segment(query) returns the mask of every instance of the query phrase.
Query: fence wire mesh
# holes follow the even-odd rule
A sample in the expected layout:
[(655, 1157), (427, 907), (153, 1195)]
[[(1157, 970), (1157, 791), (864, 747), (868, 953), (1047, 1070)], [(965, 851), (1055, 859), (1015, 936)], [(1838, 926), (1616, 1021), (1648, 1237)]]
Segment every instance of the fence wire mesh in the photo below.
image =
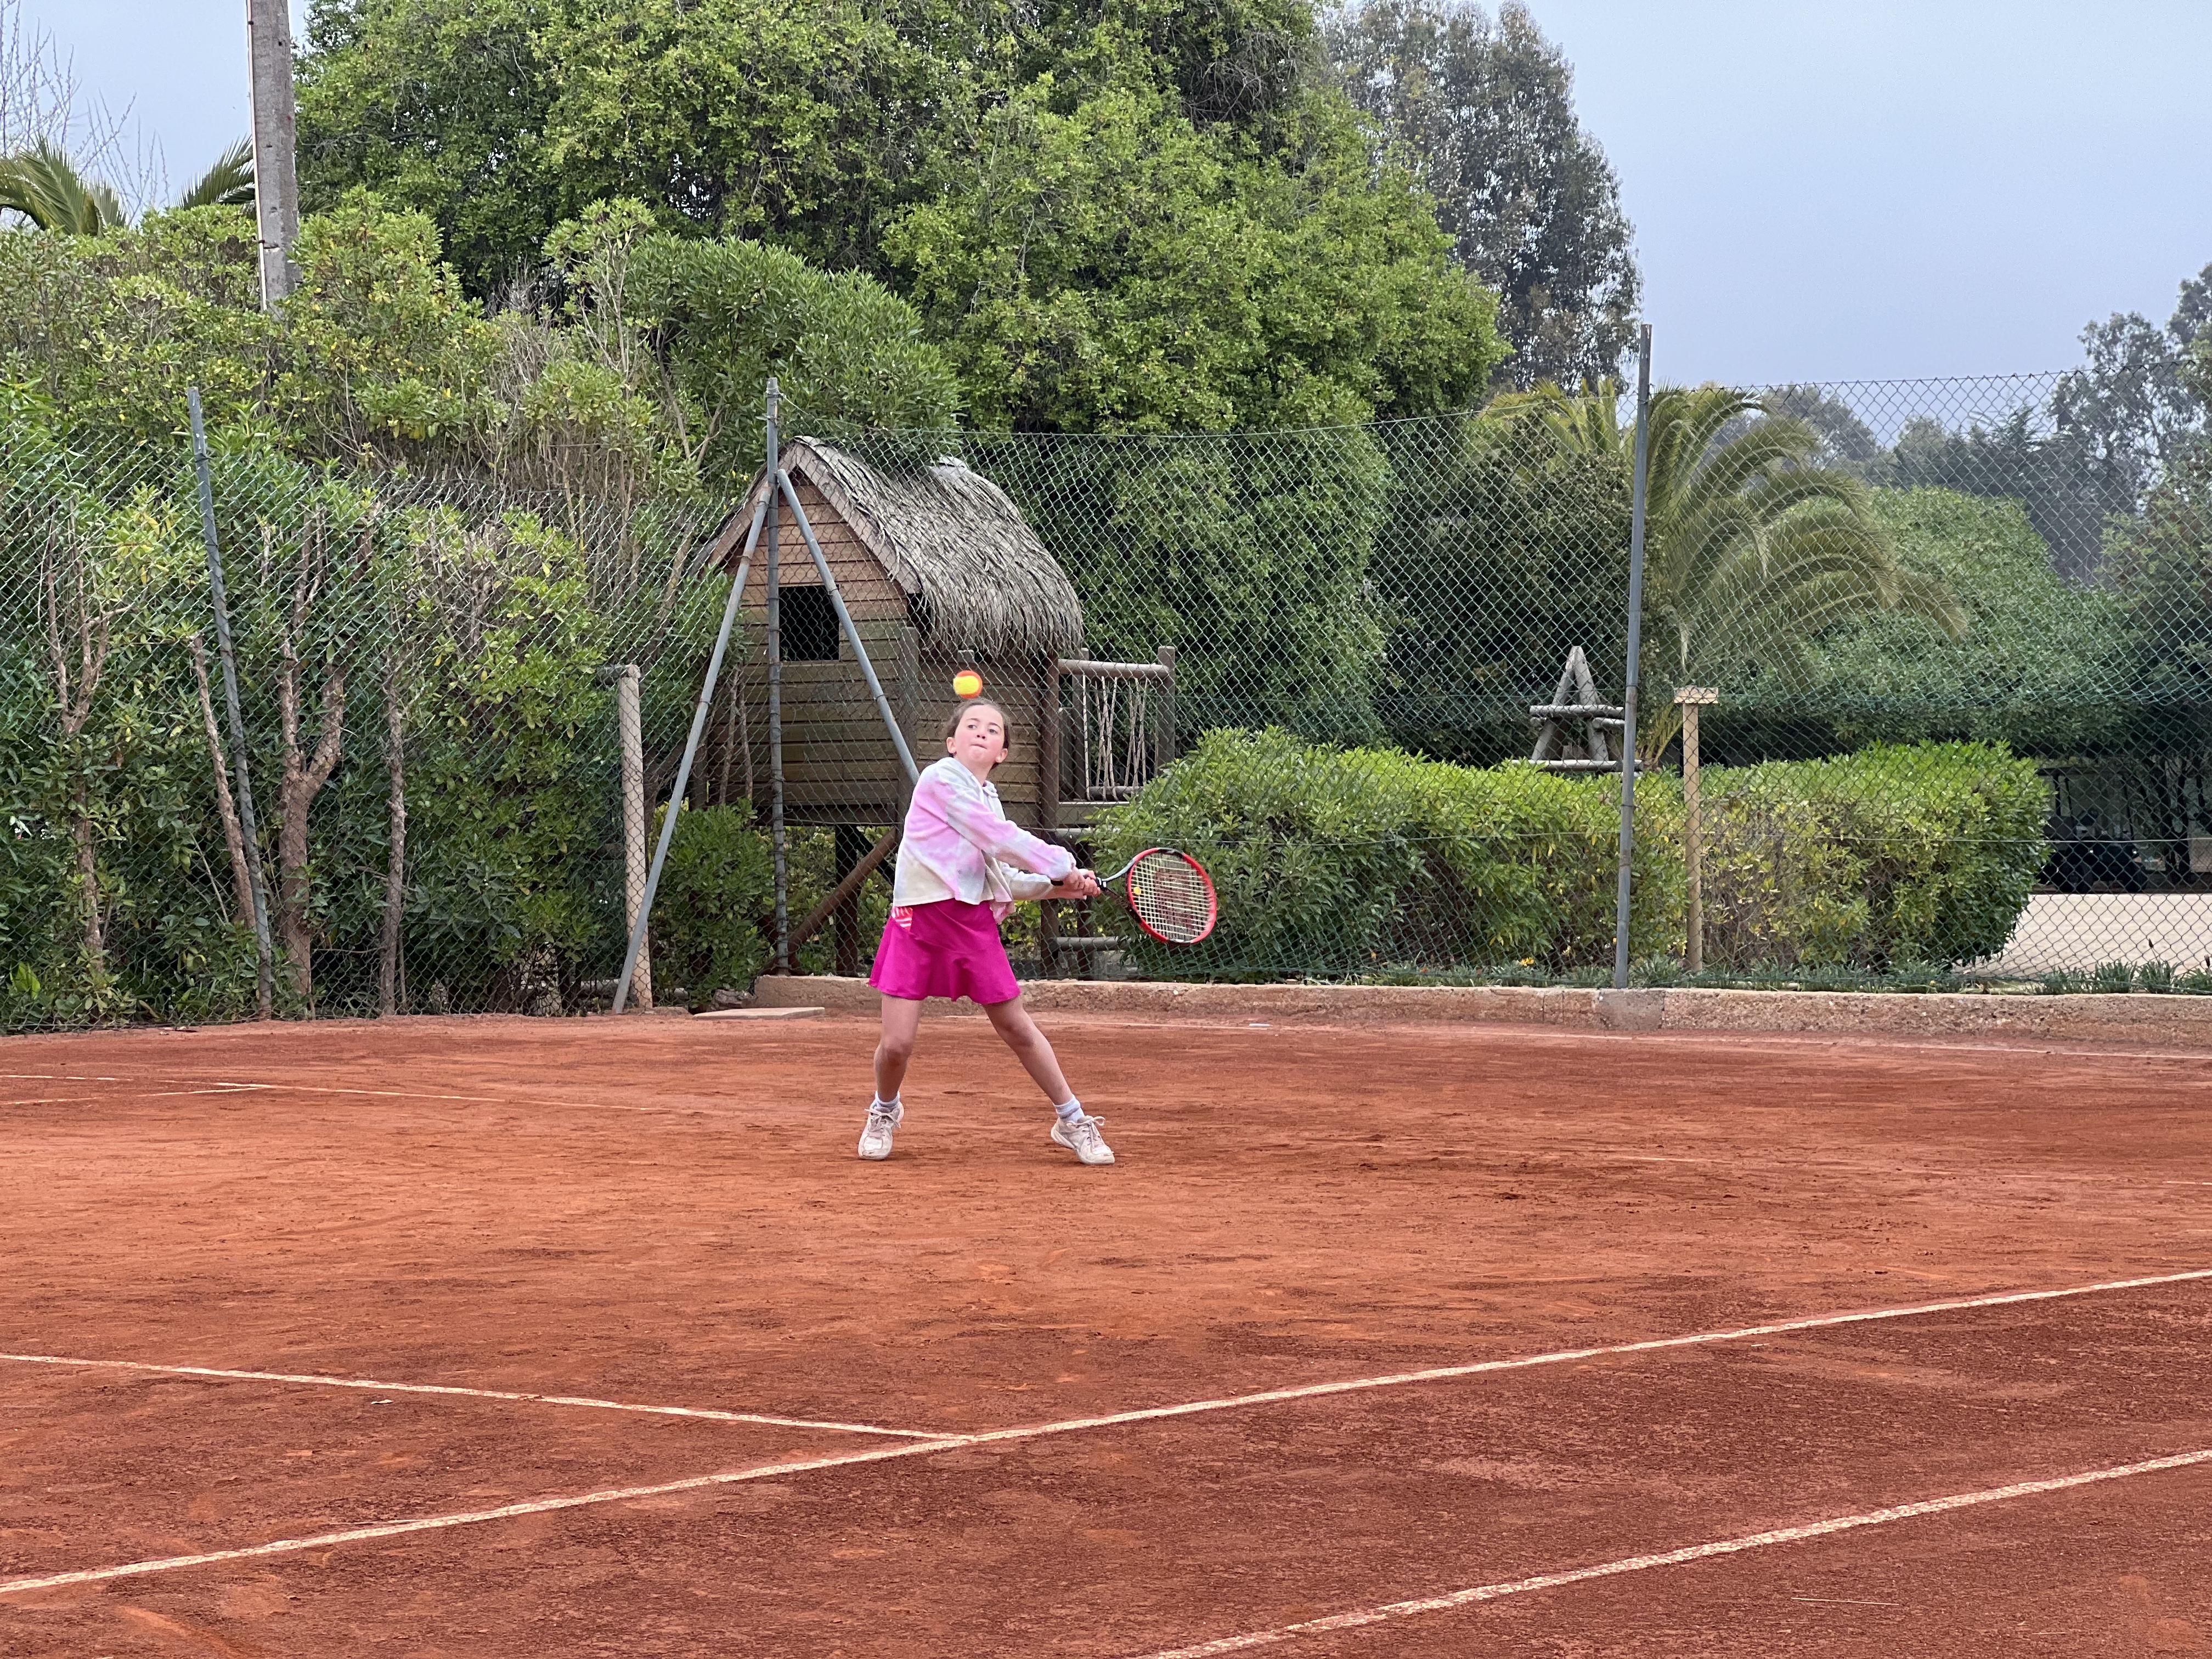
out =
[[(904, 775), (819, 573), (826, 565), (909, 747), (927, 765), (963, 665), (1006, 705), (1016, 740), (998, 781), (1012, 815), (1115, 863), (1147, 843), (1185, 847), (1214, 873), (1223, 924), (1195, 951), (1152, 947), (1105, 902), (1018, 912), (1007, 938), (1024, 973), (1601, 982), (1611, 963), (1620, 754), (1640, 757), (1632, 952), (1641, 981), (2212, 990), (2212, 535), (2201, 410), (2131, 446), (2093, 440), (2070, 376), (1663, 391), (1655, 398), (1642, 718), (1622, 728), (1632, 423), (1611, 394), (1504, 398), (1482, 413), (1316, 432), (1112, 437), (901, 433), (793, 441), (785, 459), (822, 560), (783, 514), (773, 675), (763, 548), (757, 553), (653, 918), (651, 969), (660, 1001), (740, 993), (776, 951), (770, 807), (781, 772), (794, 968), (865, 972), (888, 903), (888, 863), (841, 905), (823, 904), (899, 817)], [(583, 1012), (606, 1004), (626, 933), (618, 665), (638, 665), (645, 799), (668, 796), (749, 515), (749, 501), (624, 501), (466, 477), (352, 473), (246, 443), (218, 447), (212, 478), (259, 836), (240, 830), (191, 451), (84, 441), (14, 421), (0, 440), (0, 1018), (10, 1028), (251, 1017), (257, 996), (249, 873), (266, 870), (280, 1012)], [(1682, 690), (1697, 688), (1696, 906), (1692, 906)]]

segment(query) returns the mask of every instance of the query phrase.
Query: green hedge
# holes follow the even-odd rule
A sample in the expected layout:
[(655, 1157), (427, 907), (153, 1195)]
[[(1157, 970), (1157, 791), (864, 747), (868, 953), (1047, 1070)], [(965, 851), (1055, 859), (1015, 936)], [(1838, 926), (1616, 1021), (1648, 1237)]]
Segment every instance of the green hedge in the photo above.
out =
[(1891, 968), (1904, 963), (1964, 963), (1996, 952), (2010, 936), (2045, 858), (2050, 792), (2033, 765), (2000, 744), (1962, 743), (1875, 745), (1838, 758), (1707, 771), (1705, 775), (1706, 962), (1712, 966), (1790, 965)]
[[(1206, 865), (1218, 889), (1223, 919), (1213, 938), (1196, 950), (1172, 951), (1152, 945), (1112, 906), (1103, 913), (1144, 970), (1164, 978), (1358, 975), (1396, 968), (1471, 968), (1571, 977), (1600, 969), (1613, 958), (1619, 780), (1558, 776), (1519, 762), (1479, 770), (1382, 750), (1314, 746), (1283, 732), (1217, 731), (1097, 827), (1102, 857), (1116, 863), (1152, 843), (1184, 848)], [(1996, 744), (1877, 746), (1839, 759), (1705, 772), (1706, 963), (1717, 968), (1771, 964), (1886, 968), (1900, 962), (1966, 962), (2002, 947), (2043, 863), (2047, 791), (2032, 765)], [(1680, 781), (1657, 773), (1641, 781), (1632, 951), (1638, 958), (1681, 955), (1685, 937)]]
[[(1222, 923), (1205, 945), (1171, 952), (1147, 944), (1112, 906), (1101, 913), (1127, 938), (1146, 969), (1164, 977), (1206, 978), (1358, 974), (1392, 965), (1516, 964), (1562, 973), (1611, 961), (1618, 822), (1617, 780), (1564, 778), (1522, 763), (1476, 770), (1389, 751), (1312, 746), (1284, 732), (1214, 732), (1132, 801), (1103, 815), (1097, 831), (1104, 857), (1117, 864), (1148, 844), (1179, 846), (1205, 862), (1219, 891)], [(1678, 903), (1679, 876), (1663, 844), (1639, 854), (1636, 930), (1639, 950), (1659, 948)]]
[[(681, 811), (655, 903), (651, 937), (656, 995), (682, 988), (694, 1007), (703, 1007), (716, 989), (745, 990), (773, 960), (774, 869), (771, 842), (748, 801), (738, 800), (727, 806)], [(794, 927), (835, 885), (833, 832), (823, 828), (794, 828), (789, 839), (789, 921)], [(866, 971), (889, 910), (889, 880), (864, 884), (860, 905), (862, 969)], [(828, 926), (797, 949), (795, 966), (802, 973), (833, 972), (835, 947)], [(652, 834), (657, 840), (665, 807), (655, 814)]]

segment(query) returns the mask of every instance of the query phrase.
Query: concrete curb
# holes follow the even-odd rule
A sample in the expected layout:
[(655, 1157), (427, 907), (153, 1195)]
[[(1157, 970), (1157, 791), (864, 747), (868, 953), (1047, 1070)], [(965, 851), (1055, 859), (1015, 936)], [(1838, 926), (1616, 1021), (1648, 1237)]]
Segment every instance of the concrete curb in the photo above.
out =
[[(1032, 981), (1024, 986), (1024, 1002), (1036, 1011), (1115, 1014), (1138, 1018), (1351, 1024), (1415, 1023), (1508, 1023), (1613, 1030), (1784, 1031), (2070, 1038), (2212, 1048), (2212, 997), (2131, 994), (2069, 995), (1840, 993), (1698, 989), (1596, 990), (1562, 988), (1199, 984), (1064, 981)], [(836, 1012), (874, 1013), (879, 996), (862, 980), (821, 976), (763, 977), (756, 983), (753, 1007), (813, 1006)], [(932, 1003), (930, 1012), (972, 1016), (974, 1005)]]

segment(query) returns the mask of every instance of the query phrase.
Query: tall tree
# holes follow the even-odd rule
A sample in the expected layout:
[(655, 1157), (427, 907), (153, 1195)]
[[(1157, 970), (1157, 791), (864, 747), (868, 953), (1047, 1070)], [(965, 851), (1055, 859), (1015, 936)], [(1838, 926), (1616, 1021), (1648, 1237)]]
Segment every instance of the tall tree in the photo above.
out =
[(886, 239), (887, 252), (934, 331), (947, 341), (981, 424), (1054, 431), (1206, 429), (1338, 424), (1473, 404), (1498, 359), (1492, 295), (1453, 265), (1426, 206), (1402, 168), (1370, 169), (1352, 111), (1318, 89), (1284, 117), (1287, 142), (1271, 157), (1243, 137), (1193, 122), (1138, 64), (1125, 77), (1064, 109), (1048, 77), (984, 112), (933, 199), (908, 210)]
[(2133, 514), (2155, 481), (2203, 441), (2207, 405), (2187, 374), (2187, 353), (2212, 316), (2212, 264), (2182, 284), (2176, 310), (2163, 330), (2136, 313), (2119, 313), (2085, 327), (2081, 337), (2087, 361), (2062, 378), (2051, 410), (2059, 438), (2077, 453), (2106, 513)]
[(551, 231), (598, 204), (635, 199), (653, 229), (729, 246), (689, 274), (701, 291), (757, 283), (768, 256), (740, 252), (732, 238), (887, 282), (921, 311), (925, 337), (945, 347), (980, 424), (1066, 430), (1325, 422), (1468, 404), (1498, 359), (1490, 295), (1451, 262), (1430, 206), (1402, 164), (1375, 165), (1350, 104), (1319, 75), (1311, 0), (317, 0), (301, 98), (302, 156), (315, 200), (362, 183), (436, 216), (470, 287), (483, 296), (515, 274), (543, 273), (545, 247), (574, 276)]
[(1347, 93), (1392, 144), (1413, 159), (1462, 263), (1501, 292), (1500, 331), (1515, 351), (1502, 374), (1523, 389), (1548, 380), (1569, 387), (1614, 374), (1631, 339), (1641, 284), (1615, 176), (1601, 149), (1582, 129), (1572, 106), (1572, 68), (1518, 0), (1503, 0), (1494, 21), (1474, 0), (1366, 0), (1332, 13), (1324, 31), (1331, 61)]

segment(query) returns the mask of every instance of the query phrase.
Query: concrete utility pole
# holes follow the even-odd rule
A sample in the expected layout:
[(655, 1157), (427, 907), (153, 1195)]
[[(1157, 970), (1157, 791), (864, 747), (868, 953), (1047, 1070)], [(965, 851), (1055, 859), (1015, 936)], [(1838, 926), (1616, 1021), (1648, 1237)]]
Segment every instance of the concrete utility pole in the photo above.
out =
[(291, 259), (300, 226), (297, 181), (293, 48), (289, 0), (248, 0), (255, 195), (264, 309), (271, 309), (295, 287), (299, 272)]

